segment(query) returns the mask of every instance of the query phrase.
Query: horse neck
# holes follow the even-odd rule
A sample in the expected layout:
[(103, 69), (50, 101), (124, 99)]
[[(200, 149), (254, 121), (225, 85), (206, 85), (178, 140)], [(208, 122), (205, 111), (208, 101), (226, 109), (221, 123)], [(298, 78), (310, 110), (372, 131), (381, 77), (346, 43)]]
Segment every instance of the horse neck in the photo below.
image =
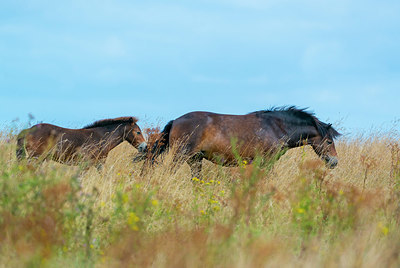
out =
[(101, 146), (109, 150), (113, 149), (115, 147), (124, 141), (124, 126), (120, 125), (119, 126), (115, 125), (109, 125), (111, 126), (107, 126), (96, 128), (96, 132), (101, 135), (101, 139), (100, 146)]
[(292, 133), (289, 138), (290, 140), (289, 144), (288, 144), (290, 148), (293, 148), (305, 145), (307, 145), (311, 144), (313, 139), (318, 133), (314, 126), (310, 126), (304, 125), (306, 126), (294, 126), (292, 130), (288, 133)]

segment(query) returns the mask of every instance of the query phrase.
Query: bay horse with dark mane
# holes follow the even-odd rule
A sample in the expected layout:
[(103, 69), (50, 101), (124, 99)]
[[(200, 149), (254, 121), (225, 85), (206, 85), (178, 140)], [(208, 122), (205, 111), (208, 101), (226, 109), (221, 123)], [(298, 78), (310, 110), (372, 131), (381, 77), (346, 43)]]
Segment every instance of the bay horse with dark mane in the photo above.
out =
[(128, 141), (132, 145), (137, 148), (139, 152), (145, 152), (147, 145), (139, 127), (136, 123), (138, 120), (134, 117), (119, 117), (119, 118), (99, 120), (81, 129), (70, 129), (43, 123), (21, 131), (17, 138), (17, 147), (16, 151), (17, 159), (21, 160), (25, 158), (34, 159), (40, 162), (46, 159), (51, 159), (66, 164), (74, 165), (85, 162), (90, 165), (97, 164), (99, 169), (107, 156), (109, 151), (124, 141)]
[(236, 150), (243, 159), (251, 162), (257, 154), (266, 155), (271, 155), (280, 151), (304, 145), (311, 145), (318, 156), (325, 161), (328, 168), (334, 168), (338, 163), (337, 153), (335, 149), (334, 139), (340, 135), (331, 125), (320, 121), (311, 112), (291, 106), (258, 111), (243, 115), (235, 115), (219, 114), (208, 112), (191, 112), (169, 122), (163, 130), (160, 137), (154, 145), (150, 154), (152, 162), (172, 144), (181, 144), (177, 151), (185, 156), (191, 168), (193, 176), (198, 177), (202, 167), (202, 159), (206, 159), (218, 164), (228, 166), (237, 165), (232, 146), (232, 139), (236, 140), (237, 146)]

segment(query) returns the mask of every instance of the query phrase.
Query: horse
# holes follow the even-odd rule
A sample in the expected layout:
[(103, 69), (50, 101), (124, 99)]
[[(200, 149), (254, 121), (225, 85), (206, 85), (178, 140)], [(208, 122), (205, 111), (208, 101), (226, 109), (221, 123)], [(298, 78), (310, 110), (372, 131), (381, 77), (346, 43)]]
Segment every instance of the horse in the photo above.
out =
[[(192, 177), (199, 177), (202, 167), (202, 160), (206, 159), (216, 164), (227, 166), (237, 166), (238, 162), (235, 156), (235, 149), (242, 159), (250, 163), (258, 155), (271, 155), (285, 152), (289, 149), (305, 145), (311, 145), (317, 155), (324, 160), (329, 168), (335, 168), (338, 163), (338, 157), (333, 140), (341, 134), (333, 128), (332, 124), (328, 124), (321, 121), (312, 113), (294, 106), (290, 106), (257, 111), (242, 115), (219, 114), (210, 112), (199, 111), (187, 113), (176, 119), (169, 122), (164, 128), (159, 138), (151, 149), (151, 163), (154, 163), (156, 157), (167, 150), (171, 144), (179, 144), (177, 152), (184, 156), (191, 169)], [(233, 148), (233, 140), (236, 141), (237, 148)]]
[(119, 118), (99, 120), (80, 129), (73, 129), (63, 128), (55, 125), (43, 123), (35, 125), (28, 129), (22, 130), (17, 137), (17, 145), (16, 154), (18, 162), (24, 159), (33, 160), (39, 163), (47, 159), (50, 159), (64, 164), (75, 165), (82, 163), (87, 163), (88, 167), (95, 164), (100, 169), (110, 151), (125, 140), (141, 152), (146, 151), (147, 145), (140, 128), (136, 123), (139, 120), (134, 117), (117, 117)]

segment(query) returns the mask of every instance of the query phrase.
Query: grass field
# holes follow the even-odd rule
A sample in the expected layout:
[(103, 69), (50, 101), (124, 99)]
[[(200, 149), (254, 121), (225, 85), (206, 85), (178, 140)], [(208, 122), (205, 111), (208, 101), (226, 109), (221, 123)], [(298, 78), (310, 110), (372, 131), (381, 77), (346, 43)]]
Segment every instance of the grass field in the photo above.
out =
[(202, 177), (191, 180), (189, 166), (173, 162), (171, 152), (163, 157), (159, 164), (141, 176), (142, 162), (131, 164), (136, 150), (127, 143), (123, 143), (111, 152), (101, 173), (94, 168), (84, 171), (79, 167), (65, 166), (52, 161), (45, 162), (36, 169), (23, 163), (17, 163), (15, 156), (15, 134), (10, 131), (0, 134), (0, 267), (93, 267), (259, 267), (263, 266), (282, 267), (288, 266), (305, 267), (400, 267), (400, 142), (398, 133), (394, 132), (376, 135), (368, 138), (342, 138), (335, 144), (339, 157), (339, 166), (328, 171), (309, 146), (290, 150), (275, 163), (271, 161), (261, 167), (257, 158), (251, 166), (242, 162), (238, 168), (224, 168), (205, 161)]

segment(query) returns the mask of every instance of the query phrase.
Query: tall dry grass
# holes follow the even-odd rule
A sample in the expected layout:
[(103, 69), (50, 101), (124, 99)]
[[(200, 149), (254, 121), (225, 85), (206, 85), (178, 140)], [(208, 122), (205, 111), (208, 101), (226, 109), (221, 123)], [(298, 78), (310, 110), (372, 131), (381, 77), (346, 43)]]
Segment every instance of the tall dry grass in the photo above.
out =
[(111, 152), (102, 170), (65, 166), (52, 161), (45, 162), (36, 168), (15, 161), (15, 136), (13, 132), (3, 132), (0, 141), (0, 265), (4, 267), (36, 266), (161, 267), (229, 267), (291, 266), (310, 267), (398, 267), (400, 244), (399, 218), (400, 214), (400, 143), (397, 132), (363, 138), (343, 138), (335, 144), (341, 161), (336, 169), (328, 171), (309, 146), (290, 150), (278, 160), (262, 165), (257, 158), (251, 166), (239, 160), (240, 168), (224, 168), (205, 161), (201, 178), (191, 178), (189, 167), (173, 158), (173, 148), (153, 167), (141, 172), (143, 162), (132, 164), (136, 150), (125, 142)]

